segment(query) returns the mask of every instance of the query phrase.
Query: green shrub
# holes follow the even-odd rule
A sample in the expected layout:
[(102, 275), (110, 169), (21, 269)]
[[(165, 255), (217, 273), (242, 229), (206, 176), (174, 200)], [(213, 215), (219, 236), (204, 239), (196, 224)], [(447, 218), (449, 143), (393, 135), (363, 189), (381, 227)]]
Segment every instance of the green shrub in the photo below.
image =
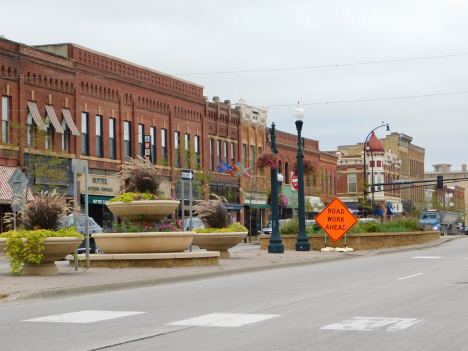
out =
[(234, 232), (246, 232), (249, 230), (243, 226), (238, 222), (230, 225), (226, 228), (212, 228), (198, 229), (194, 229), (195, 232), (200, 233), (205, 233)]

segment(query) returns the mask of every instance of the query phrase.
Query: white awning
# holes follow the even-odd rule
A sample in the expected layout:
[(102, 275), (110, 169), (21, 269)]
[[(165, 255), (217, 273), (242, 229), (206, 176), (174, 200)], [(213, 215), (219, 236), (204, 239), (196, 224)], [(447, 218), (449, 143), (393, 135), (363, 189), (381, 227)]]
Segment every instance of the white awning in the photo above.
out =
[[(8, 181), (15, 171), (16, 167), (0, 166), (0, 203), (12, 203), (13, 191), (8, 183)], [(27, 189), (27, 194), (25, 194), (27, 201), (36, 201), (31, 190), (29, 187), (26, 187), (25, 192)]]
[(31, 114), (35, 123), (36, 124), (38, 129), (45, 131), (46, 131), (46, 127), (42, 119), (38, 110), (36, 102), (32, 101), (28, 101), (28, 105), (29, 111)]
[(320, 197), (309, 196), (305, 196), (305, 200), (309, 202), (314, 211), (319, 212), (325, 207), (325, 206)]
[(73, 135), (80, 136), (80, 134), (74, 122), (70, 113), (70, 110), (67, 108), (62, 108), (62, 112), (67, 124), (71, 131)]
[(64, 131), (59, 122), (55, 113), (54, 107), (51, 105), (47, 105), (46, 103), (46, 108), (47, 114), (55, 129), (57, 133), (64, 133)]

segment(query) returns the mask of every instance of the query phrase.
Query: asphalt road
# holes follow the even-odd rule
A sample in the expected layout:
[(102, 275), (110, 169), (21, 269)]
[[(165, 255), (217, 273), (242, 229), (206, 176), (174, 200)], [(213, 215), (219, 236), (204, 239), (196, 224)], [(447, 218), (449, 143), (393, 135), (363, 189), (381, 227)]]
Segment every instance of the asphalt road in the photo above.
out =
[[(468, 237), (439, 247), (352, 259), (294, 268), (288, 268), (200, 281), (124, 291), (58, 300), (0, 307), (0, 350), (149, 350), (315, 350), (468, 350)], [(114, 313), (128, 314), (118, 316)]]

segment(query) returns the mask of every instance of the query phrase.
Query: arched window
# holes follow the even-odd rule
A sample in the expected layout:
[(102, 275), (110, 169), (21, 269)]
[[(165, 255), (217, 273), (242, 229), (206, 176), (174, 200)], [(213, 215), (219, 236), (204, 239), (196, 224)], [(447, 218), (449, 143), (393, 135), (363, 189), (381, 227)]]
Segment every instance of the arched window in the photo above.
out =
[(277, 168), (277, 173), (279, 173), (277, 174), (282, 173), (282, 163), (283, 162), (279, 161), (279, 164)]
[(290, 183), (289, 180), (289, 165), (287, 161), (285, 164), (285, 175), (284, 173), (285, 184), (289, 184)]

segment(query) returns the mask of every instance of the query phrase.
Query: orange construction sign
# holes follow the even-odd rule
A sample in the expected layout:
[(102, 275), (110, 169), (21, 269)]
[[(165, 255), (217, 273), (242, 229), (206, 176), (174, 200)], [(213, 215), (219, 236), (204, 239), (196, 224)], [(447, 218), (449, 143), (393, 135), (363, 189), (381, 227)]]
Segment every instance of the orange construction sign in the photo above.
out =
[(337, 198), (336, 198), (328, 205), (316, 216), (315, 221), (327, 234), (335, 243), (353, 226), (357, 223), (357, 219), (341, 201)]

